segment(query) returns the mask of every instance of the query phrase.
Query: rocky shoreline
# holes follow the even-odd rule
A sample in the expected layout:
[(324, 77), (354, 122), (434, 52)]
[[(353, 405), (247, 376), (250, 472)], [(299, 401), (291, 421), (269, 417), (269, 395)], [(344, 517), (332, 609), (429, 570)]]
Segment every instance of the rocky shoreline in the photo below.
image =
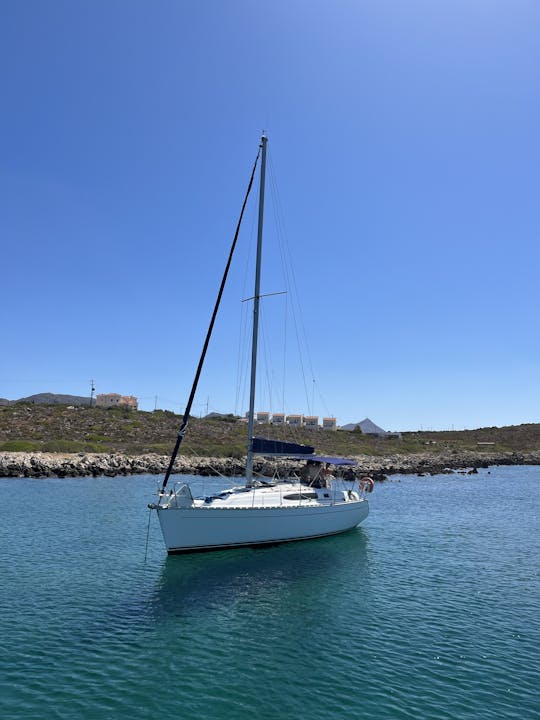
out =
[[(151, 454), (132, 456), (121, 454), (101, 454), (81, 453), (77, 454), (5, 452), (0, 454), (0, 477), (9, 478), (81, 477), (120, 476), (136, 474), (164, 474), (170, 460), (167, 456)], [(458, 471), (473, 472), (477, 469), (498, 465), (540, 465), (540, 451), (519, 453), (515, 452), (495, 453), (460, 451), (451, 453), (423, 453), (407, 455), (369, 456), (357, 456), (358, 472), (371, 476), (376, 480), (383, 480), (390, 475), (401, 474), (427, 475)], [(197, 458), (180, 456), (174, 466), (174, 473), (210, 476), (239, 476), (244, 474), (244, 460), (229, 458)], [(299, 469), (303, 463), (278, 459), (270, 461), (264, 460), (254, 463), (256, 472), (270, 477), (277, 471), (282, 475), (295, 469)]]

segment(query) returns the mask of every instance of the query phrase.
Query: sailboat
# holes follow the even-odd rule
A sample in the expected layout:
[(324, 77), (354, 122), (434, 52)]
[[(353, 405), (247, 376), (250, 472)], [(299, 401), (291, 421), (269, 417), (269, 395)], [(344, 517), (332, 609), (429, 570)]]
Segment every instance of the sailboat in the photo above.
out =
[[(263, 133), (234, 238), (188, 401), (168, 467), (158, 492), (158, 501), (147, 506), (157, 513), (168, 554), (262, 545), (316, 538), (337, 534), (353, 529), (368, 516), (369, 508), (366, 494), (374, 488), (370, 477), (357, 480), (352, 467), (357, 463), (345, 458), (317, 455), (312, 446), (255, 437), (255, 401), (263, 227), (267, 137)], [(188, 482), (178, 481), (171, 490), (167, 487), (177, 455), (189, 422), (190, 412), (226, 281), (248, 197), (252, 186), (259, 157), (261, 161), (258, 218), (251, 357), (251, 374), (245, 483), (208, 497), (195, 497)], [(288, 458), (304, 463), (301, 472), (283, 479), (259, 479), (254, 472), (255, 456)], [(351, 481), (336, 481), (329, 468), (346, 469)]]

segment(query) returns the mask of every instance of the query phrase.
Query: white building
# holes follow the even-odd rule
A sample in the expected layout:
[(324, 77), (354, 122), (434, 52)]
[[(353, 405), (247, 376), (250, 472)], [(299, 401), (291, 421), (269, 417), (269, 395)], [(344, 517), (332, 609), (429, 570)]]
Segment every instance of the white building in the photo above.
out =
[(325, 417), (327, 418), (323, 418), (323, 423), (322, 425), (323, 429), (327, 430), (336, 431), (337, 429), (337, 422), (335, 417)]
[(304, 419), (304, 423), (305, 427), (310, 429), (317, 428), (318, 428), (319, 424), (319, 420), (318, 416), (305, 416)]
[(300, 427), (303, 426), (303, 416), (298, 414), (287, 415), (286, 421), (288, 425), (296, 427)]
[(125, 407), (136, 410), (138, 409), (138, 399), (134, 396), (122, 396), (120, 400), (119, 405)]
[(101, 407), (127, 407), (136, 410), (138, 409), (138, 402), (136, 397), (132, 396), (122, 396), (116, 393), (108, 393), (106, 394), (98, 394), (96, 397), (96, 406)]

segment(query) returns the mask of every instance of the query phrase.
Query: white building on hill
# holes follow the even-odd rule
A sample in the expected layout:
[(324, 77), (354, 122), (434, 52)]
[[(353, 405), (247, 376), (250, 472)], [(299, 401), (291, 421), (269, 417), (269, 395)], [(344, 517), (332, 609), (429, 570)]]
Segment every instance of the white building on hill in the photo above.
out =
[(136, 397), (132, 396), (122, 396), (116, 393), (109, 393), (107, 394), (98, 394), (96, 397), (96, 406), (101, 407), (127, 407), (136, 410), (138, 409), (138, 401)]

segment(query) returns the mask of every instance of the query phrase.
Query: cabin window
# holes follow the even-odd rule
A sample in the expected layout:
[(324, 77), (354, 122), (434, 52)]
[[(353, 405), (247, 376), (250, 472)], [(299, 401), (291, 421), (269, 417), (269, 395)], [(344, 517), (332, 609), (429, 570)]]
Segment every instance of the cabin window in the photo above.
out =
[(306, 492), (302, 493), (294, 493), (282, 496), (285, 500), (296, 500), (313, 499), (317, 499), (317, 493), (313, 492)]

